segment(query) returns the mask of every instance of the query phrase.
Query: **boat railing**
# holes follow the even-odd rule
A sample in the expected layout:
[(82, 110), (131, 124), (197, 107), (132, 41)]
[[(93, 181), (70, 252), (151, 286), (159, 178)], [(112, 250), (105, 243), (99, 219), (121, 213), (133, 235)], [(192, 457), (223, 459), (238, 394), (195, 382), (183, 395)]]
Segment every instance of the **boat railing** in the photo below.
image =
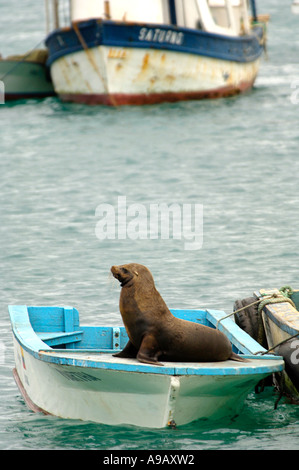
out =
[(247, 34), (250, 30), (250, 24), (247, 0), (187, 0), (179, 2), (172, 0), (142, 0), (142, 7), (139, 0), (132, 0), (128, 1), (120, 0), (90, 0), (86, 2), (79, 0), (45, 0), (46, 20), (46, 26), (47, 34), (56, 29), (70, 27), (73, 22), (78, 22), (94, 18), (117, 21), (173, 25), (175, 26), (199, 29), (213, 33), (231, 36), (237, 36), (241, 34)]

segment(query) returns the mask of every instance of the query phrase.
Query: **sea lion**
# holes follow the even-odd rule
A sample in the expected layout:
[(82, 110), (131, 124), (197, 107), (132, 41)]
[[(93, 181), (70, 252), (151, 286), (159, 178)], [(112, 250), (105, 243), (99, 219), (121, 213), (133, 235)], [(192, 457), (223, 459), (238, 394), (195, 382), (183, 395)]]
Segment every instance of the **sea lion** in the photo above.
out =
[(137, 358), (140, 362), (158, 365), (163, 365), (157, 360), (188, 362), (207, 362), (224, 361), (230, 359), (241, 361), (246, 361), (233, 352), (230, 341), (223, 333), (218, 330), (192, 322), (176, 318), (170, 311), (160, 294), (156, 289), (152, 274), (145, 266), (134, 263), (111, 267), (112, 274), (121, 284), (121, 290), (119, 306), (122, 317), (129, 339), (125, 349), (113, 356), (127, 358)]

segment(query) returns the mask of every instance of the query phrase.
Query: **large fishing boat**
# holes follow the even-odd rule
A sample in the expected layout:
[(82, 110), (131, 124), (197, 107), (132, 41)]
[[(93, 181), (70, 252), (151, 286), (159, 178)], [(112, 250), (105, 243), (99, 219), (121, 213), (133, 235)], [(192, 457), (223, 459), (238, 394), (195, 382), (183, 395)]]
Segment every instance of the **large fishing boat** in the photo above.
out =
[(46, 0), (48, 32), (46, 43), (49, 50), (48, 63), (55, 89), (61, 100), (91, 104), (119, 105), (132, 104), (148, 104), (169, 101), (223, 97), (234, 95), (249, 89), (253, 86), (258, 73), (260, 60), (266, 41), (265, 23), (257, 16), (255, 0), (188, 0), (94, 0)]

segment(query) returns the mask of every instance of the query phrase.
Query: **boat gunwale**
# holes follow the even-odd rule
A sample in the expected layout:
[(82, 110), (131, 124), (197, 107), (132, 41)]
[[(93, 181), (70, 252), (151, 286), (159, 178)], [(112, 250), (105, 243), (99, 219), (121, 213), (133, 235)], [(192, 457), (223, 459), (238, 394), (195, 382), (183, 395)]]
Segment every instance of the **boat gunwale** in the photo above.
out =
[[(192, 363), (164, 362), (163, 366), (139, 363), (136, 359), (124, 360), (120, 362), (114, 360), (112, 363), (101, 359), (99, 355), (99, 361), (90, 360), (86, 358), (77, 359), (72, 357), (83, 352), (79, 350), (69, 350), (70, 357), (64, 357), (63, 354), (67, 350), (46, 350), (44, 351), (39, 351), (38, 357), (45, 362), (63, 366), (71, 366), (87, 368), (95, 370), (100, 369), (138, 373), (147, 373), (163, 375), (184, 376), (238, 376), (274, 373), (283, 370), (283, 358), (275, 355), (261, 356), (247, 355), (241, 356), (248, 362), (231, 361), (233, 360), (209, 363)], [(266, 364), (271, 360), (277, 362), (277, 364)], [(260, 361), (265, 361), (265, 364), (261, 364)], [(101, 352), (106, 355), (106, 350)]]
[[(298, 318), (298, 312), (292, 305), (287, 302), (283, 303), (271, 304), (264, 306), (264, 313), (281, 329), (288, 334), (292, 336), (299, 332), (299, 323), (297, 328), (293, 326), (289, 319), (282, 318), (282, 312), (278, 311), (281, 305), (287, 305), (289, 309), (289, 314), (296, 315)], [(283, 312), (285, 314), (288, 312)]]
[(104, 19), (100, 17), (93, 18), (85, 19), (73, 21), (71, 25), (58, 28), (52, 31), (47, 35), (46, 40), (52, 36), (54, 36), (60, 33), (69, 32), (73, 30), (73, 25), (79, 25), (84, 26), (87, 24), (92, 23), (122, 26), (145, 27), (161, 29), (171, 29), (176, 32), (181, 31), (187, 33), (200, 33), (201, 36), (214, 37), (221, 39), (226, 39), (239, 41), (250, 40), (254, 38), (259, 39), (256, 34), (254, 30), (262, 30), (263, 28), (258, 24), (253, 25), (251, 30), (251, 34), (229, 35), (222, 34), (218, 33), (189, 27), (170, 24), (164, 23), (155, 23), (147, 22), (112, 20)]
[[(176, 310), (187, 313), (191, 311), (197, 313), (205, 314), (208, 321), (213, 324), (219, 323), (219, 329), (223, 331), (229, 338), (233, 345), (237, 345), (231, 340), (240, 334), (242, 339), (244, 335), (250, 344), (260, 349), (253, 354), (250, 350), (248, 354), (241, 355), (250, 362), (234, 362), (234, 365), (225, 361), (221, 363), (213, 363), (213, 368), (210, 363), (200, 363), (199, 367), (196, 363), (168, 363), (164, 366), (158, 366), (140, 363), (135, 360), (130, 361), (118, 358), (112, 362), (102, 361), (88, 360), (88, 358), (76, 358), (80, 353), (84, 355), (84, 349), (53, 349), (40, 339), (31, 325), (28, 312), (28, 306), (9, 306), (9, 310), (11, 318), (13, 334), (20, 346), (32, 356), (41, 361), (59, 365), (73, 366), (96, 369), (119, 370), (127, 372), (141, 372), (168, 375), (249, 375), (257, 373), (269, 373), (276, 372), (283, 369), (283, 361), (281, 356), (271, 355), (264, 356), (256, 354), (264, 349), (248, 335), (241, 330), (230, 318), (225, 318), (225, 313), (221, 311), (186, 309), (172, 309), (173, 313)], [(270, 367), (269, 364), (261, 371), (261, 363), (255, 367), (252, 366), (252, 360), (267, 360), (271, 359), (277, 361), (277, 364)], [(118, 351), (104, 348), (100, 352), (111, 354)], [(85, 353), (91, 355), (91, 353), (97, 354), (96, 350), (93, 349)], [(63, 355), (74, 355), (76, 357), (63, 357)]]
[[(45, 41), (49, 51), (49, 56), (46, 64), (50, 66), (57, 60), (70, 54), (82, 51), (86, 48), (91, 49), (98, 47), (115, 47), (143, 49), (147, 50), (152, 49), (163, 50), (167, 52), (178, 52), (184, 54), (190, 54), (199, 56), (205, 56), (220, 60), (244, 63), (251, 63), (259, 59), (263, 51), (263, 45), (260, 43), (263, 36), (263, 28), (257, 25), (252, 27), (251, 34), (234, 36), (224, 35), (207, 31), (167, 24), (139, 22), (126, 22), (102, 19), (100, 18), (92, 18), (87, 20), (83, 20), (75, 23), (77, 27), (82, 27), (79, 29), (81, 36), (83, 28), (100, 26), (104, 31), (105, 27), (131, 28), (132, 30), (136, 28), (142, 28), (168, 30), (177, 33), (182, 33), (192, 38), (196, 37), (205, 40), (225, 41), (230, 43), (240, 45), (240, 56), (236, 56), (232, 53), (228, 57), (225, 53), (207, 53), (204, 47), (199, 51), (194, 47), (173, 44), (162, 41), (162, 42), (147, 40), (142, 41), (130, 38), (117, 38), (112, 40), (110, 36), (105, 37), (105, 31), (100, 34), (95, 40), (89, 41), (84, 40), (84, 47), (77, 35), (76, 31), (73, 26), (67, 28), (59, 28), (49, 33)], [(60, 42), (64, 35), (72, 34), (73, 32), (79, 42), (77, 45), (68, 45), (62, 48), (61, 45), (59, 50), (51, 52), (50, 42), (60, 35)], [(256, 53), (247, 57), (244, 51), (245, 45), (256, 42), (257, 40), (259, 47)]]
[[(286, 300), (286, 302), (269, 303), (264, 306), (263, 310), (263, 314), (267, 316), (283, 331), (291, 336), (295, 335), (297, 332), (299, 336), (298, 309), (294, 308), (292, 304)], [(262, 289), (258, 292), (254, 295), (262, 301), (265, 295), (279, 294), (279, 290), (275, 288), (271, 289)], [(297, 316), (298, 327), (294, 326), (289, 318), (285, 318), (286, 314), (287, 315), (293, 316), (295, 321)]]

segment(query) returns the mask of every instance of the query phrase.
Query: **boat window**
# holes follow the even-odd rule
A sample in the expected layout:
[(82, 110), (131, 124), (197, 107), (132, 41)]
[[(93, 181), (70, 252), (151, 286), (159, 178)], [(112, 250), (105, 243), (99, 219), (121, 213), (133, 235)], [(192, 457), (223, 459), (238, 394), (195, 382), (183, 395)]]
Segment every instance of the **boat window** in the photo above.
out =
[(179, 26), (204, 30), (206, 31), (224, 34), (223, 27), (228, 35), (230, 33), (229, 28), (227, 5), (227, 0), (219, 0), (211, 2), (208, 0), (175, 0), (177, 23)]
[(199, 14), (197, 6), (197, 1), (191, 0), (188, 1), (184, 0), (176, 0), (175, 3), (176, 16), (177, 20), (177, 25), (183, 27), (194, 28), (198, 28), (198, 23), (200, 19)]
[(125, 0), (88, 0), (84, 1), (80, 0), (46, 0), (47, 33), (58, 28), (69, 27), (71, 22), (95, 18), (104, 18), (118, 21), (139, 22), (158, 24), (168, 24), (176, 22), (178, 26), (199, 29), (221, 34), (236, 35), (249, 30), (248, 7), (248, 0)]
[(250, 28), (248, 14), (248, 0), (188, 0), (176, 0), (179, 20), (178, 25), (191, 27), (219, 34), (234, 36), (248, 32)]
[(249, 28), (248, 5), (248, 0), (208, 0), (208, 4), (215, 24), (221, 27), (233, 29), (237, 34), (244, 32), (248, 32)]
[(71, 15), (72, 21), (85, 20), (93, 18), (106, 17), (110, 17), (109, 6), (110, 1), (88, 0), (83, 1), (81, 0), (71, 0)]
[(225, 0), (209, 0), (208, 2), (214, 22), (218, 25), (224, 27), (228, 28), (230, 27), (230, 23), (229, 19), (228, 12)]
[[(221, 34), (235, 35), (240, 34), (244, 29), (247, 33), (249, 29), (248, 6), (249, 0), (171, 0), (171, 2), (174, 6), (170, 7), (170, 0), (167, 1), (169, 9), (175, 9), (175, 14), (178, 26), (205, 30)], [(161, 0), (164, 6), (165, 11), (165, 0)], [(166, 16), (164, 13), (164, 18), (166, 21)]]
[(110, 19), (118, 21), (141, 22), (160, 24), (170, 23), (169, 0), (87, 0), (83, 2), (82, 0), (45, 0), (47, 29), (47, 33), (56, 29), (70, 26), (71, 22), (95, 18), (101, 18)]
[(166, 8), (165, 8), (167, 2), (159, 0), (125, 0), (109, 0), (111, 17), (114, 20), (133, 22), (141, 22), (161, 24), (165, 22), (165, 17), (164, 19)]
[(70, 25), (71, 17), (71, 5), (70, 0), (45, 0), (46, 18), (46, 29), (48, 34), (51, 31), (62, 27), (66, 27)]

